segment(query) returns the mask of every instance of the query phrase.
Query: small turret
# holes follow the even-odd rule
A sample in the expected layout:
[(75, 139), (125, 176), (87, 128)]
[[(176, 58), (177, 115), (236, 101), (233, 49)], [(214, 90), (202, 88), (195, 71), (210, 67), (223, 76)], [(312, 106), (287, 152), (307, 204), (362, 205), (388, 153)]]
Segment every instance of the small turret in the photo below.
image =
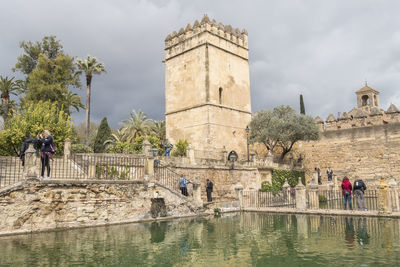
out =
[(400, 113), (399, 109), (393, 104), (391, 104), (386, 112), (388, 114), (396, 113)]

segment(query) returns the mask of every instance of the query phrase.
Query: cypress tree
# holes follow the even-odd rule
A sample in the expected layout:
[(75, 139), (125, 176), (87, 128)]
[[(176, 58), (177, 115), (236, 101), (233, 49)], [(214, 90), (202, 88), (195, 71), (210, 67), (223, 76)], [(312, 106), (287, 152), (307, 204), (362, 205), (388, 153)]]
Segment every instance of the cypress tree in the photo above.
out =
[(300, 94), (300, 114), (306, 115), (305, 114), (305, 108), (302, 94)]
[(97, 153), (102, 153), (105, 151), (105, 147), (104, 142), (110, 138), (111, 134), (111, 130), (108, 124), (107, 119), (105, 116), (102, 120), (98, 129), (94, 144), (94, 152)]

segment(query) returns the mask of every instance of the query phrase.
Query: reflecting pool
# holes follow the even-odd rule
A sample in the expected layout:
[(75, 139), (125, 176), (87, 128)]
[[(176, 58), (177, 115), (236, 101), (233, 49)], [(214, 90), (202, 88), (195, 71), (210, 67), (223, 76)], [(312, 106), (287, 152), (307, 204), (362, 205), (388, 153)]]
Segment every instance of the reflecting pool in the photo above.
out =
[(400, 220), (396, 219), (326, 216), (292, 215), (281, 215), (261, 213), (229, 213), (219, 217), (182, 219), (168, 221), (90, 228), (5, 237), (0, 237), (0, 266), (322, 266), (400, 266)]

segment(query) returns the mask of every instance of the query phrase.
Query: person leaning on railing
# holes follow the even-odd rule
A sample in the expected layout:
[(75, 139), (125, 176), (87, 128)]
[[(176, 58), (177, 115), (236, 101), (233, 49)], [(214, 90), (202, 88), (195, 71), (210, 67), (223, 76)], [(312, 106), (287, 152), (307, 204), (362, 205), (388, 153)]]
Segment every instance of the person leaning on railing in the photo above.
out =
[(180, 188), (182, 195), (187, 196), (188, 196), (187, 185), (188, 184), (191, 182), (187, 180), (186, 179), (184, 175), (185, 174), (181, 174), (180, 181)]
[(367, 188), (365, 184), (362, 180), (357, 178), (354, 183), (353, 190), (354, 194), (354, 198), (356, 199), (358, 209), (361, 210), (361, 206), (360, 201), (362, 202), (362, 210), (367, 211), (365, 204), (365, 201), (364, 192)]

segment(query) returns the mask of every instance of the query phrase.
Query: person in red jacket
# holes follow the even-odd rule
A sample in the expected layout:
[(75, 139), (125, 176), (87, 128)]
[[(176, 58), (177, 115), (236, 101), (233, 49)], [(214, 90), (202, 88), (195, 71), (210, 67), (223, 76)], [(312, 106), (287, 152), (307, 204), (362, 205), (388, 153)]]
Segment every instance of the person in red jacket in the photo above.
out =
[(352, 185), (348, 178), (345, 176), (343, 179), (341, 186), (342, 188), (342, 194), (344, 198), (344, 208), (347, 209), (347, 202), (348, 202), (350, 210), (352, 210), (352, 203), (351, 199)]

